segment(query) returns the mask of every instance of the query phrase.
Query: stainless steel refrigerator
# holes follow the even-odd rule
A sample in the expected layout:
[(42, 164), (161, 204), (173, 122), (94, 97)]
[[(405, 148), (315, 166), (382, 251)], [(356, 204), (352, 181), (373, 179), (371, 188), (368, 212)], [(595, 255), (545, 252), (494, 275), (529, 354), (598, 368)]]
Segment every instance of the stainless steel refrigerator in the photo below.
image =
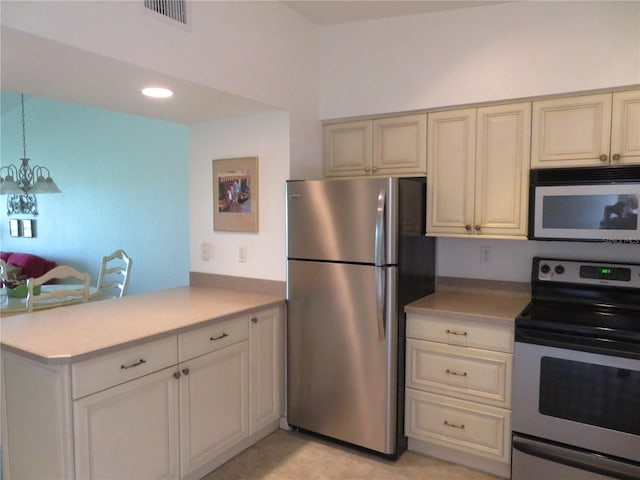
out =
[(391, 457), (399, 455), (406, 447), (406, 438), (403, 433), (404, 406), (405, 304), (432, 292), (434, 288), (434, 239), (425, 237), (426, 209), (426, 178), (370, 178), (287, 182), (287, 414), (290, 427), (355, 445)]

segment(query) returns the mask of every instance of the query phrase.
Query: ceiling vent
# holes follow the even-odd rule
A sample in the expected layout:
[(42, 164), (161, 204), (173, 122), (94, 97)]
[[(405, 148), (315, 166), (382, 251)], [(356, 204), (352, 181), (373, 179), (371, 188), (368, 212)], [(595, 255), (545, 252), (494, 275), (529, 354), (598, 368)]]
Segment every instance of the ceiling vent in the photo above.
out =
[(144, 0), (144, 5), (146, 8), (182, 24), (187, 25), (186, 0)]

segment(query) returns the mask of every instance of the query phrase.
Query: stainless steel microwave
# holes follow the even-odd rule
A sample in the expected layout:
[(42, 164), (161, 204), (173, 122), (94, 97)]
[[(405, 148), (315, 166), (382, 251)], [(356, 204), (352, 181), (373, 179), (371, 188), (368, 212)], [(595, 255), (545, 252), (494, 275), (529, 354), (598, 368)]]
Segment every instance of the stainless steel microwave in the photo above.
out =
[(638, 216), (638, 207), (640, 200), (640, 166), (617, 166), (613, 167), (594, 167), (547, 169), (533, 169), (530, 173), (530, 193), (528, 238), (534, 240), (595, 241), (640, 244), (640, 220)]

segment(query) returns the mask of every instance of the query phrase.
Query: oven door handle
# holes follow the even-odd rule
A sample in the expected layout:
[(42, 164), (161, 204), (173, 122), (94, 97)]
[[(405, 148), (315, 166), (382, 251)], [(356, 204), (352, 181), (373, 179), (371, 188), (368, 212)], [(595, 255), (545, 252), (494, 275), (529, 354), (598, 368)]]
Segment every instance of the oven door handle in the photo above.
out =
[(558, 348), (563, 348), (605, 355), (613, 355), (627, 358), (640, 359), (640, 349), (637, 343), (625, 342), (621, 340), (611, 341), (598, 338), (588, 337), (583, 337), (567, 334), (529, 329), (525, 327), (517, 327), (515, 334), (515, 342), (534, 344)]
[(529, 455), (553, 462), (563, 464), (568, 466), (622, 480), (637, 480), (640, 473), (640, 464), (635, 464), (617, 461), (603, 455), (580, 451), (565, 447), (561, 447), (550, 444), (546, 444), (519, 437), (514, 437), (513, 444), (513, 448)]

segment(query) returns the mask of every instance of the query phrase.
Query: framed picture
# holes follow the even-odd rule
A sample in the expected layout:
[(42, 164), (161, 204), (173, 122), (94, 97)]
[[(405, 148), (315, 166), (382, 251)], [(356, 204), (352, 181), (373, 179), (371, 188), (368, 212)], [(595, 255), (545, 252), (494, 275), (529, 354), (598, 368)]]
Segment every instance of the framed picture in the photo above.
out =
[(248, 157), (244, 158), (220, 159), (212, 161), (213, 181), (213, 216), (214, 230), (219, 231), (250, 232), (258, 232), (258, 157)]

